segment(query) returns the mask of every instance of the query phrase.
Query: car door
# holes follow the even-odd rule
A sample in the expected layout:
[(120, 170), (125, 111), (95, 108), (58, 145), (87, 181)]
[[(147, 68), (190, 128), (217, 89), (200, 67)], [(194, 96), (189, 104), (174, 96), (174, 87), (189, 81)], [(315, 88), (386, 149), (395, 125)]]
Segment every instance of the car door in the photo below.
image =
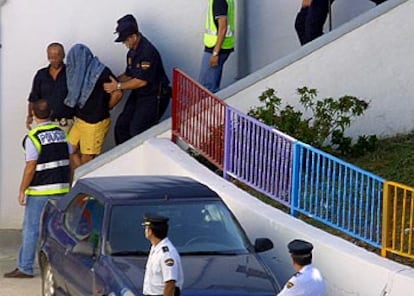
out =
[[(93, 268), (97, 258), (99, 257), (98, 251), (100, 246), (102, 224), (104, 213), (104, 208), (103, 204), (93, 197), (86, 194), (79, 194), (71, 203), (65, 212), (64, 223), (66, 229), (73, 239), (73, 242), (66, 246), (66, 250), (62, 261), (65, 271), (65, 277), (67, 288), (70, 294), (77, 295), (97, 295), (94, 285), (94, 279)], [(79, 251), (79, 246), (83, 246), (83, 251)]]

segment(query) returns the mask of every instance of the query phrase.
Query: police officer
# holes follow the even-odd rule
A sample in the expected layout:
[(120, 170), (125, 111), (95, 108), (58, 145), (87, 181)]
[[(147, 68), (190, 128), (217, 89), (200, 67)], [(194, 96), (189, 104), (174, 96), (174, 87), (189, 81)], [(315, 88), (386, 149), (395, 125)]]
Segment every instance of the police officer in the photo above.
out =
[(41, 99), (33, 102), (32, 114), (37, 126), (30, 131), (23, 142), (25, 153), (26, 162), (19, 190), (18, 200), (20, 205), (25, 206), (22, 235), (22, 243), (19, 252), (17, 262), (17, 266), (13, 271), (3, 274), (7, 278), (32, 278), (34, 275), (34, 265), (40, 230), (40, 223), (42, 210), (49, 199), (56, 199), (69, 191), (70, 187), (70, 157), (72, 153), (71, 147), (67, 142), (65, 132), (50, 120), (52, 112), (46, 99)]
[(120, 144), (139, 134), (157, 123), (168, 105), (170, 96), (162, 96), (169, 88), (169, 80), (166, 75), (161, 57), (156, 48), (139, 31), (137, 21), (132, 15), (128, 14), (117, 21), (118, 25), (116, 29), (118, 36), (115, 42), (122, 42), (129, 50), (127, 54), (127, 66), (125, 72), (118, 77), (119, 82), (113, 77), (110, 82), (104, 84), (104, 88), (106, 92), (111, 93), (117, 90), (132, 90), (122, 112), (119, 116), (115, 126), (115, 140), (116, 144)]
[(183, 280), (184, 280), (180, 257), (176, 249), (167, 237), (168, 231), (168, 218), (166, 217), (152, 214), (145, 214), (143, 225), (145, 228), (145, 236), (151, 243), (151, 247), (150, 252), (146, 266), (143, 287), (143, 295), (149, 295), (178, 296), (183, 285)]
[(294, 268), (296, 272), (285, 285), (282, 291), (277, 296), (303, 296), (307, 295), (318, 296), (325, 296), (326, 292), (325, 283), (319, 270), (312, 265), (312, 253), (313, 245), (307, 241), (296, 239), (288, 243), (288, 249), (291, 255), (293, 268)]
[(199, 82), (210, 91), (214, 93), (219, 91), (224, 64), (227, 60), (231, 52), (234, 52), (235, 38), (235, 7), (234, 0), (209, 0), (205, 24), (204, 41), (204, 52), (202, 58), (199, 76)]

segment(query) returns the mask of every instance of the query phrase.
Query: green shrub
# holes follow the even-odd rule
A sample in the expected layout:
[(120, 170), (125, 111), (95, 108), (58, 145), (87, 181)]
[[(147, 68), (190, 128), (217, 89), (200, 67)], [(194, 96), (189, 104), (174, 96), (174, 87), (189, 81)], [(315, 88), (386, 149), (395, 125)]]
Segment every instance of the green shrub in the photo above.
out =
[(362, 116), (369, 106), (369, 103), (353, 96), (345, 95), (336, 100), (330, 97), (321, 100), (317, 100), (317, 90), (304, 87), (297, 89), (299, 100), (305, 111), (311, 113), (310, 118), (304, 118), (304, 113), (296, 109), (292, 105), (287, 105), (282, 109), (282, 99), (276, 95), (275, 89), (269, 88), (258, 97), (263, 106), (251, 108), (247, 114), (301, 141), (334, 154), (338, 154), (342, 156), (359, 156), (376, 149), (377, 141), (377, 137), (374, 135), (367, 136), (363, 135), (358, 138), (355, 144), (352, 144), (352, 139), (345, 136), (345, 130), (350, 126), (353, 119), (359, 116)]

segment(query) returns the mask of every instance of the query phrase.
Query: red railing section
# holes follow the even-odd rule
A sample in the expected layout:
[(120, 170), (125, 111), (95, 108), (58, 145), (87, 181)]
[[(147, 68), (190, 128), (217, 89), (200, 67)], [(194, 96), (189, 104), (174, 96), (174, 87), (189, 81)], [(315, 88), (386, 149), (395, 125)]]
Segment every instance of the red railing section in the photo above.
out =
[(226, 107), (225, 103), (212, 93), (206, 89), (189, 76), (180, 70), (176, 68), (173, 71), (172, 119), (172, 141), (176, 142), (181, 139), (193, 148), (197, 152), (219, 168), (223, 170), (224, 154), (224, 137), (225, 111)]

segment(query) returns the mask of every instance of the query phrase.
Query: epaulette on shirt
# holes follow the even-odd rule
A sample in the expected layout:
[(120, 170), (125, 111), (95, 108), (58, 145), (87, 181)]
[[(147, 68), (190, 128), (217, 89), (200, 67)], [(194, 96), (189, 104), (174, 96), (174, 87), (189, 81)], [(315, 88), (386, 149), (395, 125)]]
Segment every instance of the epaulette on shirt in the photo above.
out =
[(163, 246), (162, 249), (164, 253), (169, 251), (169, 250), (168, 246)]

